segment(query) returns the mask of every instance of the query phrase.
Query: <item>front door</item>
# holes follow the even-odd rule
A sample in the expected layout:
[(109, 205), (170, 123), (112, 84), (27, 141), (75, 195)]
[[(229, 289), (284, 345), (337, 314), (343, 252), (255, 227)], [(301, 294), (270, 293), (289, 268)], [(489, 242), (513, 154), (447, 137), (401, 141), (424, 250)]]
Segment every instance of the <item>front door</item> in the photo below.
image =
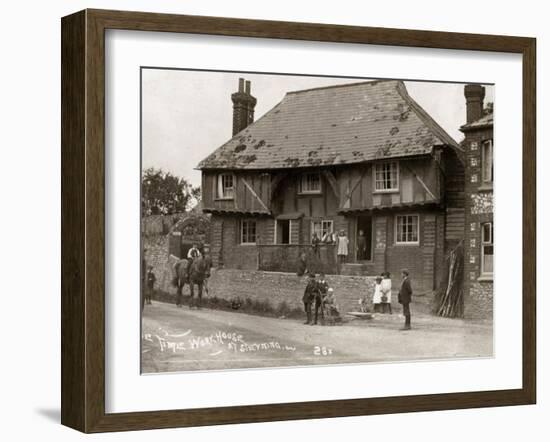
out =
[(372, 235), (373, 231), (372, 226), (372, 216), (357, 216), (356, 229), (355, 243), (356, 259), (358, 261), (372, 261)]

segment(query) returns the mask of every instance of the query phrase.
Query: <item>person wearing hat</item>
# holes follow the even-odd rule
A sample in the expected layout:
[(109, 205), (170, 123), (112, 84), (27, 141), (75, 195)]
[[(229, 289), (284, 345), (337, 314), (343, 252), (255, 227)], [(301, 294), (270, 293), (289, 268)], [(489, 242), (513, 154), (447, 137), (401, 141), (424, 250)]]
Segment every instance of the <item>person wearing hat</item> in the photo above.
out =
[(412, 293), (413, 293), (409, 276), (409, 272), (407, 269), (403, 269), (401, 273), (402, 277), (402, 280), (398, 295), (398, 301), (403, 307), (403, 314), (405, 317), (405, 322), (404, 327), (399, 330), (405, 331), (411, 329), (411, 318), (410, 305), (412, 298)]
[(313, 325), (312, 320), (312, 305), (316, 298), (319, 294), (319, 288), (314, 273), (308, 273), (308, 281), (304, 293), (302, 300), (304, 304), (304, 307), (307, 319), (304, 324), (309, 324)]
[(196, 259), (202, 256), (202, 255), (198, 247), (198, 243), (193, 243), (191, 248), (188, 250), (187, 257), (188, 262), (189, 260), (187, 267), (187, 276), (189, 279), (191, 269), (191, 265), (195, 259)]
[(329, 288), (328, 283), (325, 278), (325, 275), (322, 271), (319, 275), (319, 278), (317, 282), (317, 286), (318, 290), (315, 297), (315, 305), (314, 320), (313, 324), (315, 325), (318, 323), (318, 319), (319, 311), (321, 312), (321, 320), (324, 322), (323, 302)]

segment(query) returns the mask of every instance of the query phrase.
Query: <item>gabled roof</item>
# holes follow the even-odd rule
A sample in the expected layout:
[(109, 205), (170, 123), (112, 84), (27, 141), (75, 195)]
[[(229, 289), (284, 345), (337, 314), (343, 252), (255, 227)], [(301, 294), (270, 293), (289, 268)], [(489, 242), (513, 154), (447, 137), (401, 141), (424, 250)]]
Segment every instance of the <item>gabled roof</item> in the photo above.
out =
[(430, 154), (434, 146), (445, 145), (460, 149), (455, 141), (409, 96), (403, 82), (394, 80), (382, 80), (318, 88), (287, 93), (281, 102), (255, 122), (236, 135), (206, 158), (198, 165), (198, 169), (273, 169), (328, 166), (357, 163), (379, 159), (406, 157)]
[(461, 131), (465, 131), (484, 128), (491, 127), (493, 127), (493, 112), (489, 112), (477, 120), (474, 121), (470, 123), (463, 125), (460, 129)]

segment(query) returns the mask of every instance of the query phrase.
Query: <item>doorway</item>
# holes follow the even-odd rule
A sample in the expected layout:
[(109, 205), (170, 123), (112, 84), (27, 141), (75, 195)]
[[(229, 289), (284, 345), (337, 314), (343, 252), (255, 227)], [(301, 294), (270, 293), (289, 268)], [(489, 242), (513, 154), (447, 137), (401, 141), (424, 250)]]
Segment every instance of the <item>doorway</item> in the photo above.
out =
[(356, 224), (356, 261), (372, 261), (372, 236), (373, 232), (372, 225), (372, 216), (358, 216)]

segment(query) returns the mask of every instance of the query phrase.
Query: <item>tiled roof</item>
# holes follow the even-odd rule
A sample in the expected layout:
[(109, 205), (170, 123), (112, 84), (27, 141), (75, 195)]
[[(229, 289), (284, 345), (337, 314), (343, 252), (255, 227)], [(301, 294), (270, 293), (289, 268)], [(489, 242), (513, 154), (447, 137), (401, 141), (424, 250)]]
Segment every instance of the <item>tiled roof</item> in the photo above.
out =
[(408, 94), (403, 82), (394, 80), (382, 80), (319, 88), (287, 93), (281, 102), (263, 116), (220, 147), (198, 165), (198, 169), (267, 169), (326, 166), (356, 163), (378, 159), (404, 157), (430, 154), (435, 145), (446, 145), (458, 148), (457, 144)]
[(479, 119), (467, 124), (464, 125), (459, 129), (464, 130), (468, 130), (493, 126), (493, 112), (490, 112), (480, 118)]

